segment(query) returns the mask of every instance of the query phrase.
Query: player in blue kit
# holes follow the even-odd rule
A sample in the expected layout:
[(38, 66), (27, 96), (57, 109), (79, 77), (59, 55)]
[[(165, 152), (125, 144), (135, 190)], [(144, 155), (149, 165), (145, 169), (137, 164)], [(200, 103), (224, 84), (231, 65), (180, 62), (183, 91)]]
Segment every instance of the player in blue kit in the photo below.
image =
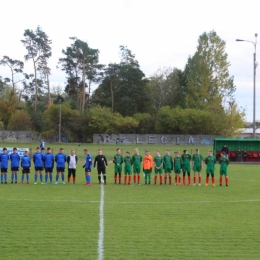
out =
[(85, 166), (84, 164), (83, 167), (84, 169), (85, 167), (85, 175), (86, 181), (85, 186), (91, 186), (91, 178), (90, 174), (92, 166), (92, 157), (89, 153), (87, 149), (84, 149), (84, 153), (86, 156)]
[(11, 180), (12, 185), (14, 182), (14, 180), (16, 184), (18, 179), (18, 174), (17, 172), (19, 171), (19, 167), (20, 157), (17, 152), (17, 148), (13, 148), (13, 152), (11, 155), (10, 153), (11, 168), (12, 173)]
[(52, 174), (54, 166), (54, 156), (51, 152), (51, 148), (47, 148), (47, 152), (44, 156), (43, 159), (45, 171), (45, 184), (49, 183), (48, 182), (48, 175), (50, 179), (50, 184), (53, 184), (52, 179)]
[(57, 172), (56, 176), (56, 180), (55, 184), (58, 184), (59, 174), (61, 174), (62, 180), (62, 184), (65, 184), (64, 173), (65, 170), (66, 156), (64, 153), (64, 149), (62, 148), (60, 148), (60, 152), (55, 155), (56, 168)]
[(7, 148), (3, 148), (3, 152), (0, 155), (1, 171), (1, 184), (7, 184), (7, 176), (8, 164), (9, 156), (7, 152)]
[(29, 183), (29, 176), (31, 164), (31, 160), (29, 154), (28, 156), (28, 151), (26, 151), (25, 150), (24, 155), (21, 159), (22, 175), (21, 184), (25, 183), (24, 182), (24, 175), (26, 175), (26, 181), (28, 185)]
[(43, 153), (42, 155), (40, 147), (37, 147), (36, 149), (36, 153), (34, 153), (33, 158), (34, 165), (35, 167), (34, 184), (37, 184), (38, 174), (40, 174), (40, 183), (43, 184), (44, 184), (43, 181), (43, 177), (42, 173), (43, 169)]
[(40, 145), (41, 151), (43, 155), (44, 153), (45, 148), (45, 144), (44, 140), (41, 140)]

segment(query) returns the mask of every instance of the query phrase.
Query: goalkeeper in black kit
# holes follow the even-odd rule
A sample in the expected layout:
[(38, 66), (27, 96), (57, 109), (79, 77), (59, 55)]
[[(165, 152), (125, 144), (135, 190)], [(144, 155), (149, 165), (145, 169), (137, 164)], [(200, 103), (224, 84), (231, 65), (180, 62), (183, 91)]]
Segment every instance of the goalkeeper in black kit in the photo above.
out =
[(102, 154), (102, 150), (98, 150), (98, 155), (95, 157), (94, 166), (95, 169), (97, 163), (98, 176), (99, 184), (101, 184), (101, 174), (103, 174), (104, 184), (106, 184), (106, 169), (108, 164), (107, 163), (106, 157)]

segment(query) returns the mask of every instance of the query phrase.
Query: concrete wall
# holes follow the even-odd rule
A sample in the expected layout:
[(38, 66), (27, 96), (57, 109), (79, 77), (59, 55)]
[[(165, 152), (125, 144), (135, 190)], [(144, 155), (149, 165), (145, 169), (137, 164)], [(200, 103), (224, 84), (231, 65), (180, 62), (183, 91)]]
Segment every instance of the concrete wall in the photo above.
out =
[(5, 142), (31, 142), (33, 138), (33, 136), (31, 132), (29, 131), (0, 131), (0, 141)]
[(146, 134), (110, 134), (93, 134), (93, 143), (108, 144), (161, 144), (184, 145), (213, 145), (213, 139), (223, 137), (219, 135), (180, 135)]

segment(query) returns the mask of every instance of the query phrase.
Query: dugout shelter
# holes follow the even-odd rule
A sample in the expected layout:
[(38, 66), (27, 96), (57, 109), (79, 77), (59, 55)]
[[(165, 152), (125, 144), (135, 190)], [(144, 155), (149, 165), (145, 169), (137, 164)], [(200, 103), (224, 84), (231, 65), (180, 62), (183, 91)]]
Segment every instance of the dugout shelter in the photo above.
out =
[(215, 154), (217, 160), (219, 159), (222, 147), (225, 145), (228, 147), (229, 151), (229, 160), (232, 161), (236, 161), (237, 156), (237, 152), (240, 148), (242, 152), (243, 151), (246, 150), (247, 152), (247, 156), (244, 161), (253, 162), (260, 162), (260, 139), (249, 139), (229, 138), (215, 138), (214, 141), (213, 146), (214, 156)]

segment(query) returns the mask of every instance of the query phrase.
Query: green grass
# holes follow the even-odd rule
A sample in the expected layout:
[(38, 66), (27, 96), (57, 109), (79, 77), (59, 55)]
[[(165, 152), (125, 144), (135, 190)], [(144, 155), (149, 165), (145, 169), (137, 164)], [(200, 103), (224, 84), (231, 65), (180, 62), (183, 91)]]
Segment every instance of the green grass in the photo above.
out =
[[(260, 165), (231, 164), (229, 168), (230, 187), (205, 187), (205, 169), (203, 173), (203, 187), (158, 185), (125, 186), (113, 185), (113, 166), (110, 162), (108, 170), (108, 183), (104, 188), (104, 259), (127, 259), (131, 260), (146, 259), (248, 259), (252, 260), (259, 259), (259, 249), (260, 239), (259, 235), (260, 183)], [(77, 185), (68, 184), (64, 185), (25, 185), (16, 184), (0, 185), (0, 259), (28, 260), (59, 259), (98, 259), (98, 246), (100, 194), (100, 187), (97, 183), (97, 175), (95, 170), (92, 171), (92, 187), (84, 187), (84, 174), (80, 164), (77, 170)], [(116, 146), (102, 146), (105, 154), (114, 154)], [(95, 145), (88, 146), (93, 156), (99, 146)], [(150, 146), (152, 154), (159, 146)], [(123, 146), (123, 149), (134, 149), (134, 146)], [(68, 151), (73, 145), (63, 145)], [(217, 185), (219, 175), (217, 165), (216, 174)], [(209, 147), (201, 148), (205, 154)], [(165, 150), (164, 145), (158, 149)], [(8, 177), (10, 183), (10, 172)]]

